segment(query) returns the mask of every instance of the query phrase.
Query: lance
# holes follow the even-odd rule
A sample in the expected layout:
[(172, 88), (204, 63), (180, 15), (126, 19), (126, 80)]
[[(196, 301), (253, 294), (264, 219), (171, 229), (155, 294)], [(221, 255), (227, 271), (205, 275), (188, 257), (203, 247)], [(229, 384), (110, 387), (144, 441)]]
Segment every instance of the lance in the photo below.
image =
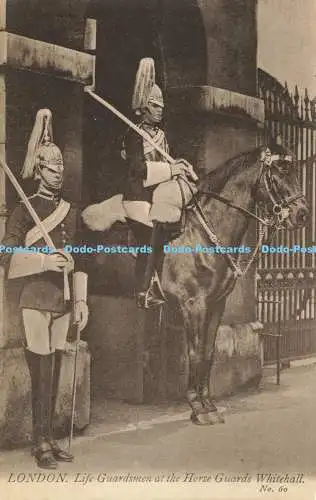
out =
[[(44, 225), (40, 219), (16, 178), (4, 160), (0, 157), (0, 166), (8, 177), (16, 190), (20, 198), (24, 203), (36, 226), (38, 227), (45, 242), (50, 248), (56, 251), (56, 248)], [(70, 301), (70, 291), (69, 287), (68, 274), (65, 268), (63, 272), (64, 276), (64, 297), (65, 301)]]
[[(84, 90), (94, 99), (105, 107), (109, 110), (137, 133), (157, 150), (169, 163), (174, 164), (175, 160), (162, 148), (154, 141), (152, 137), (134, 123), (122, 113), (111, 104), (107, 101), (102, 98), (94, 92), (93, 87), (87, 86)], [(192, 177), (192, 179), (195, 183), (198, 179), (198, 177), (192, 169), (190, 174)]]

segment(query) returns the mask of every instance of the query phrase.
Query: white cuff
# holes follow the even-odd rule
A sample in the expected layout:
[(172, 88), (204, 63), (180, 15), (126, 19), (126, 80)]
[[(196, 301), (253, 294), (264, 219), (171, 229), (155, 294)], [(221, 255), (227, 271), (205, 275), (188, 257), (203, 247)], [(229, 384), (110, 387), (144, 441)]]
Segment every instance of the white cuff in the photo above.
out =
[(8, 275), (8, 279), (13, 279), (31, 275), (41, 273), (45, 271), (44, 266), (45, 255), (40, 252), (36, 253), (29, 252), (31, 253), (16, 253), (12, 255), (9, 268)]
[(150, 161), (146, 161), (147, 169), (147, 178), (143, 183), (144, 187), (148, 187), (171, 179), (171, 171), (170, 164), (166, 162)]
[(80, 271), (73, 273), (73, 289), (74, 301), (75, 303), (80, 301), (87, 302), (87, 295), (88, 275), (85, 273)]

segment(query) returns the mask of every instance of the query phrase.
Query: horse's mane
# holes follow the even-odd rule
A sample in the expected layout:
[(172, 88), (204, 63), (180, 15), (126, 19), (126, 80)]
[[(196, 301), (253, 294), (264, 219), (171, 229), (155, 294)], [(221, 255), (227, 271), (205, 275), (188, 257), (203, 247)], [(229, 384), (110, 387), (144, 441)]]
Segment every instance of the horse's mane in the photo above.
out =
[(256, 162), (258, 158), (259, 154), (259, 148), (255, 148), (257, 149), (243, 153), (242, 153), (232, 158), (221, 164), (213, 170), (207, 174), (201, 184), (201, 191), (211, 191), (220, 192), (233, 174), (237, 174), (239, 171), (243, 170)]
[[(220, 165), (206, 175), (200, 186), (200, 191), (209, 191), (220, 192), (224, 187), (226, 183), (231, 177), (234, 174), (236, 174), (254, 164), (258, 159), (263, 148), (268, 146), (261, 146), (250, 151), (239, 154)], [(273, 154), (288, 154), (289, 150), (283, 146), (273, 144), (270, 148)]]

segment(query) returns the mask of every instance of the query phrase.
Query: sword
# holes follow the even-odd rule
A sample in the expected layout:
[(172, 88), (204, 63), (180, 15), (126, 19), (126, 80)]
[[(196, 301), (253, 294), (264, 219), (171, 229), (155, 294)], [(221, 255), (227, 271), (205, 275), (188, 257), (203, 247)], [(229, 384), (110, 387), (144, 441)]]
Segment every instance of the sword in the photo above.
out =
[[(24, 203), (35, 224), (40, 231), (45, 242), (48, 246), (54, 250), (56, 250), (56, 248), (44, 225), (37, 214), (23, 190), (19, 183), (10, 169), (4, 160), (0, 156), (0, 166), (8, 177), (16, 190), (20, 198)], [(64, 276), (64, 300), (69, 302), (70, 298), (70, 291), (67, 271), (65, 268), (63, 272)]]
[[(122, 113), (111, 104), (107, 101), (102, 98), (94, 92), (93, 87), (87, 86), (84, 90), (94, 99), (112, 112), (116, 116), (119, 118), (137, 133), (159, 152), (169, 163), (174, 164), (175, 160), (162, 148), (154, 141), (152, 137), (139, 127), (135, 124)], [(193, 181), (196, 182), (199, 178), (191, 168), (190, 176), (191, 175)]]
[(78, 358), (80, 338), (80, 328), (78, 323), (76, 326), (76, 345), (75, 350), (74, 369), (73, 374), (72, 391), (71, 414), (71, 418), (69, 438), (68, 447), (68, 452), (70, 453), (72, 441), (73, 439), (73, 434), (75, 414), (76, 395), (77, 387), (77, 370)]

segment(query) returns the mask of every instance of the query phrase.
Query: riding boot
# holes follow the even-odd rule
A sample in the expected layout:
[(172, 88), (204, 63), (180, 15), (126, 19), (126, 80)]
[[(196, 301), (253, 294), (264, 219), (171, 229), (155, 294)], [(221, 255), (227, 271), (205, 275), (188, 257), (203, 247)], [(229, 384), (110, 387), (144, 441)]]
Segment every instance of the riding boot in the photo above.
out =
[(34, 447), (36, 440), (36, 404), (38, 397), (38, 388), (39, 378), (38, 376), (40, 368), (40, 356), (32, 352), (25, 348), (25, 356), (29, 371), (30, 375), (31, 383), (31, 390), (32, 412), (32, 444)]
[(152, 254), (146, 254), (146, 263), (141, 289), (137, 296), (137, 306), (143, 308), (148, 309), (163, 305), (165, 301), (165, 297), (161, 287), (159, 274), (162, 272), (163, 250), (164, 238), (163, 228), (162, 224), (155, 222), (153, 227), (151, 240)]
[(52, 388), (52, 354), (46, 355), (42, 355), (26, 350), (26, 358), (31, 376), (32, 398), (32, 412), (33, 434), (33, 447), (31, 452), (40, 468), (53, 469), (57, 468), (57, 463), (53, 456), (51, 447), (48, 441), (49, 419), (51, 406)]
[(54, 418), (56, 411), (56, 407), (57, 403), (58, 393), (60, 382), (60, 378), (62, 362), (63, 352), (62, 350), (56, 350), (54, 354), (54, 365), (53, 369), (52, 390), (51, 410), (50, 414), (49, 425), (49, 431), (48, 440), (51, 447), (54, 458), (58, 461), (72, 462), (74, 457), (69, 453), (62, 449), (54, 439)]

